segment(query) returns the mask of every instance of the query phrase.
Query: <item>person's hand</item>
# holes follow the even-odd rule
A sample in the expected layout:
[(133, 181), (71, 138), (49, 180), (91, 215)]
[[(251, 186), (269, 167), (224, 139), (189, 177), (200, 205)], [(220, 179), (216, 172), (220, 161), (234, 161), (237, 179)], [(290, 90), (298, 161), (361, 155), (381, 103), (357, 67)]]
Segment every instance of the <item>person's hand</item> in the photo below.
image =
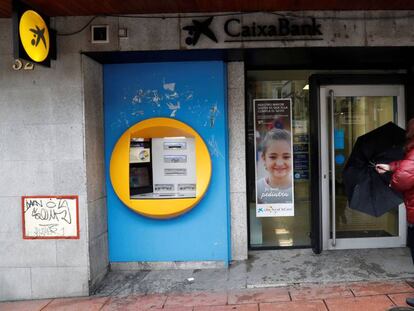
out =
[(386, 164), (376, 164), (375, 167), (376, 171), (380, 174), (382, 174), (386, 172), (390, 171), (390, 165)]

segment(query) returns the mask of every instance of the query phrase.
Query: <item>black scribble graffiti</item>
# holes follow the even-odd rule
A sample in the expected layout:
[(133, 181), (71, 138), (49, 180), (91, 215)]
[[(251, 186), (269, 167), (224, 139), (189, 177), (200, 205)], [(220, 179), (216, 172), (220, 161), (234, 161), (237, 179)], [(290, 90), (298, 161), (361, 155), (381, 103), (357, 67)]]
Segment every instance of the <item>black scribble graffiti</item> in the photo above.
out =
[(33, 200), (28, 199), (25, 201), (25, 205), (24, 212), (25, 212), (31, 208), (34, 207), (43, 207), (43, 201)]
[(48, 201), (43, 207), (43, 202), (41, 201), (36, 204), (32, 201), (29, 207), (26, 201), (26, 208), (25, 213), (31, 210), (31, 215), (34, 219), (44, 221), (50, 221), (52, 220), (58, 222), (63, 221), (69, 224), (73, 223), (72, 222), (72, 218), (68, 203), (66, 199), (60, 199), (57, 204), (52, 201)]

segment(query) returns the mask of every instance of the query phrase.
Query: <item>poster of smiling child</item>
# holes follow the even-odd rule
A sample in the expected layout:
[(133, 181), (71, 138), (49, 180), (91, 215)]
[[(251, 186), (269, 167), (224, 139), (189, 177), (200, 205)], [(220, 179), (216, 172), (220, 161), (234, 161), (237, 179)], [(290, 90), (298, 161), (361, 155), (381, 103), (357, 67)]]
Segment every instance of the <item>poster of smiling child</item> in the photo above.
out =
[(256, 217), (294, 216), (293, 167), (292, 128), (291, 129), (292, 119), (291, 99), (254, 99), (254, 106), (255, 133), (256, 175)]

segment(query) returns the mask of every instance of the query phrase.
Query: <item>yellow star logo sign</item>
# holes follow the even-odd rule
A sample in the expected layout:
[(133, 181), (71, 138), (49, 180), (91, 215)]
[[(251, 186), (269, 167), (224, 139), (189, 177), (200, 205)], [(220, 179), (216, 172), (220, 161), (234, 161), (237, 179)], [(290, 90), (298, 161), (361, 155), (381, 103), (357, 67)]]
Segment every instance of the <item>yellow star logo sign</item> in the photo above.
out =
[(20, 19), (19, 26), (19, 30), (20, 40), (27, 54), (33, 61), (40, 62), (44, 61), (47, 57), (49, 53), (50, 43), (49, 31), (47, 26), (45, 22), (41, 16), (36, 12), (32, 10), (26, 10), (22, 15)]

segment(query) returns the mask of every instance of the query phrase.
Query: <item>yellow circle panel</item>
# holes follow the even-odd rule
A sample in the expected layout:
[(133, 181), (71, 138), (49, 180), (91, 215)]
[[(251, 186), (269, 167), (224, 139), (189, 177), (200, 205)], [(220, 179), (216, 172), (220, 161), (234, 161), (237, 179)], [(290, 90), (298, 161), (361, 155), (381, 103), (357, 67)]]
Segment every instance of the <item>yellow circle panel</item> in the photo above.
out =
[(46, 24), (42, 17), (36, 12), (32, 10), (26, 10), (22, 15), (20, 19), (19, 26), (19, 33), (21, 42), (28, 56), (33, 60), (37, 62), (41, 62), (46, 59), (49, 53), (50, 40), (49, 37), (49, 32)]
[[(164, 118), (152, 118), (140, 122), (130, 128), (120, 137), (113, 150), (110, 162), (110, 176), (111, 182), (116, 194), (125, 205), (134, 211), (145, 216), (153, 218), (169, 218), (177, 216), (188, 211), (200, 201), (206, 192), (211, 178), (212, 167), (211, 160), (207, 147), (200, 135), (193, 129), (184, 123), (174, 119)], [(150, 199), (131, 199), (129, 187), (129, 160), (130, 144), (131, 138), (154, 138), (171, 137), (173, 136), (194, 137), (195, 143), (196, 165), (196, 196), (193, 198)]]

